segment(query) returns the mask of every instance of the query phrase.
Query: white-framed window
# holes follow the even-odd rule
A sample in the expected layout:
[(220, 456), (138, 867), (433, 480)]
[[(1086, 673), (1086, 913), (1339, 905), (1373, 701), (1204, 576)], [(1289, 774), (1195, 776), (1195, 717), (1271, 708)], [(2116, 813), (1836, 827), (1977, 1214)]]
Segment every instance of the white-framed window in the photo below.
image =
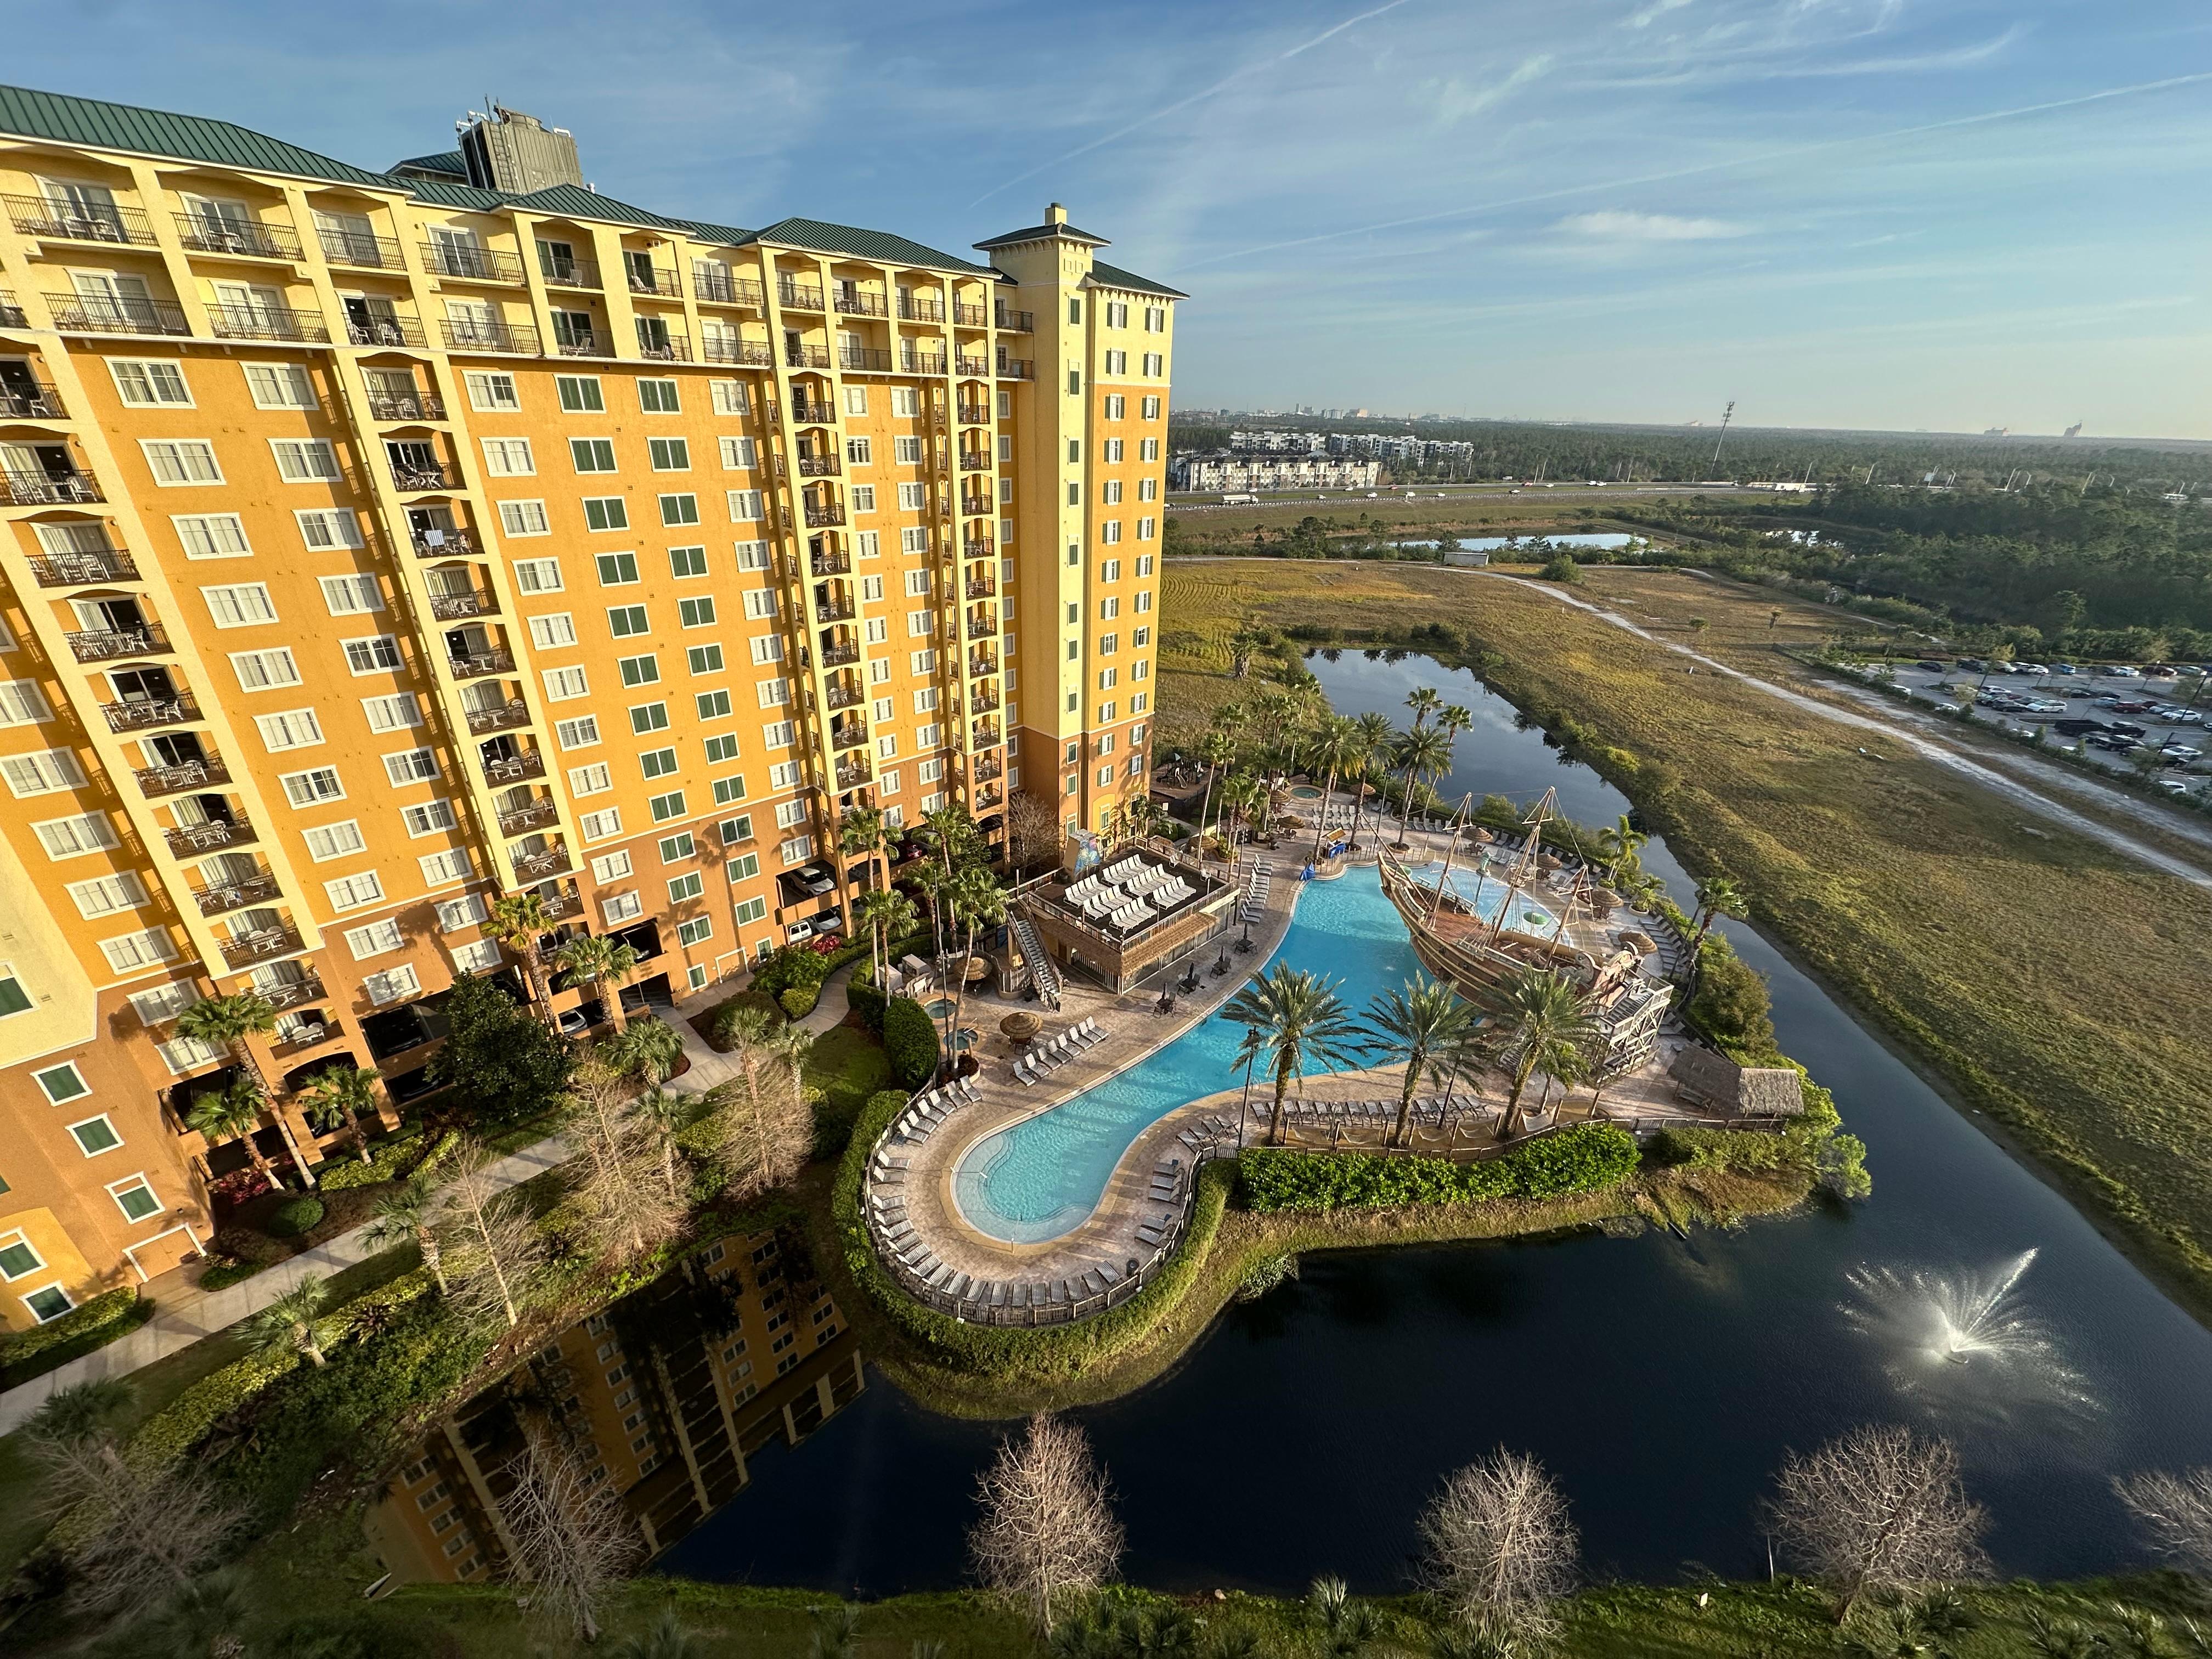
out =
[(0, 776), (3, 776), (12, 794), (18, 799), (49, 793), (83, 786), (87, 780), (71, 752), (66, 750), (48, 750), (0, 757)]
[(880, 532), (870, 530), (855, 532), (853, 538), (856, 555), (862, 558), (876, 558), (880, 556)]
[(139, 440), (142, 452), (157, 485), (167, 487), (219, 485), (225, 482), (210, 441), (204, 440)]
[(795, 726), (793, 721), (784, 720), (769, 724), (763, 728), (763, 740), (765, 746), (771, 749), (792, 747), (795, 742)]
[(578, 637), (571, 612), (553, 612), (531, 617), (528, 623), (532, 647), (542, 651), (577, 645)]
[(495, 939), (481, 939), (464, 944), (448, 946), (448, 953), (457, 972), (475, 973), (493, 971), (503, 960), (501, 944)]
[(1127, 352), (1121, 349), (1110, 349), (1104, 354), (1104, 372), (1110, 375), (1123, 375), (1127, 374)]
[(149, 904), (150, 899), (138, 874), (125, 870), (70, 884), (65, 888), (83, 918), (89, 919), (138, 909)]
[(338, 911), (358, 908), (383, 900), (384, 892), (379, 874), (374, 869), (331, 879), (323, 884), (332, 909)]
[(580, 832), (584, 841), (590, 842), (605, 839), (621, 834), (621, 814), (618, 807), (611, 807), (583, 815), (579, 819)]
[(412, 964), (403, 964), (363, 977), (362, 989), (374, 1006), (386, 1006), (418, 994), (420, 990), (419, 979)]
[(497, 504), (502, 533), (510, 537), (526, 538), (550, 534), (550, 519), (543, 499), (501, 500)]
[(606, 763), (599, 762), (569, 769), (567, 775), (572, 795), (581, 797), (605, 792), (613, 788), (611, 768)]
[(641, 413), (680, 413), (679, 384), (675, 379), (641, 378), (636, 382)]
[(915, 436), (898, 436), (894, 438), (894, 462), (899, 465), (919, 465), (921, 459), (921, 446), (920, 438)]
[(875, 486), (870, 484), (855, 484), (851, 487), (850, 492), (852, 509), (855, 514), (872, 514), (877, 510)]
[(302, 836), (312, 861), (320, 862), (366, 851), (365, 838), (357, 820), (349, 819), (303, 830)]
[(1158, 378), (1164, 374), (1164, 355), (1160, 353), (1146, 353), (1143, 357), (1143, 375), (1147, 378)]
[(618, 470), (611, 438), (579, 438), (568, 439), (574, 471), (579, 474), (610, 474)]
[(120, 843), (106, 813), (95, 811), (75, 815), (33, 823), (33, 830), (51, 860), (59, 861), (116, 848)]
[(705, 577), (708, 573), (708, 556), (704, 546), (671, 547), (667, 550), (672, 576), (679, 580)]
[(658, 498), (660, 514), (660, 522), (665, 527), (696, 526), (701, 520), (696, 495), (690, 493), (660, 495)]
[(773, 620), (779, 615), (779, 596), (775, 590), (768, 588), (745, 590), (743, 600), (744, 614), (749, 620)]
[(934, 648), (910, 653), (910, 672), (916, 675), (933, 673), (937, 667), (937, 653)]
[(644, 907), (642, 894), (633, 890), (610, 895), (603, 898), (601, 905), (604, 923), (611, 926), (626, 922), (641, 915)]
[(1103, 400), (1103, 411), (1104, 418), (1110, 421), (1118, 421), (1126, 417), (1126, 398), (1124, 394), (1112, 393), (1106, 396)]
[(239, 514), (228, 513), (172, 515), (171, 520), (186, 557), (194, 560), (249, 556), (252, 551)]
[(513, 374), (490, 371), (469, 371), (464, 374), (464, 383), (472, 409), (478, 412), (519, 412), (521, 407), (517, 384)]
[(386, 609), (378, 581), (374, 575), (358, 573), (343, 575), (322, 577), (318, 580), (328, 611), (333, 617), (378, 613)]
[(715, 414), (742, 416), (750, 412), (750, 406), (747, 389), (742, 381), (732, 380), (715, 380), (709, 382), (711, 408)]
[(437, 903), (434, 908), (440, 930), (444, 933), (453, 933), (467, 927), (481, 924), (489, 916), (489, 903), (482, 895), (471, 894)]
[(757, 685), (757, 705), (764, 708), (783, 707), (790, 702), (790, 684), (787, 678), (781, 677), (760, 682)]
[(857, 466), (872, 465), (872, 453), (871, 438), (855, 435), (846, 440), (846, 459), (848, 464)]
[(679, 623), (681, 628), (689, 629), (713, 625), (716, 620), (714, 601), (711, 596), (684, 598), (679, 600)]
[(617, 659), (617, 666), (622, 683), (626, 688), (657, 684), (660, 678), (656, 654), (646, 653), (636, 656)]
[(930, 533), (927, 526), (909, 526), (900, 529), (902, 555), (927, 554), (930, 550)]
[(563, 750), (593, 746), (602, 741), (596, 715), (586, 715), (557, 721), (556, 726), (556, 741)]
[(343, 474), (331, 441), (318, 439), (273, 439), (269, 441), (280, 477), (286, 483), (332, 482), (341, 479)]
[(916, 482), (902, 483), (896, 486), (899, 508), (908, 511), (923, 510), (927, 505), (927, 489), (925, 484)]
[(931, 572), (926, 568), (906, 571), (903, 577), (905, 594), (908, 597), (926, 597), (930, 593), (932, 586)]
[(732, 490), (726, 493), (729, 516), (732, 522), (746, 523), (759, 521), (763, 516), (763, 494), (759, 489), (747, 490)]
[(1158, 437), (1147, 437), (1139, 441), (1139, 459), (1147, 462), (1157, 462), (1160, 459), (1161, 441)]
[(266, 749), (272, 753), (296, 748), (319, 744), (325, 740), (314, 710), (309, 708), (255, 716), (254, 723)]
[(845, 412), (850, 416), (865, 416), (867, 412), (866, 387), (860, 386), (848, 386), (844, 391)]
[(749, 642), (750, 661), (757, 666), (765, 666), (782, 662), (784, 659), (783, 642), (779, 635), (763, 635), (752, 638)]
[(1126, 328), (1128, 325), (1129, 307), (1126, 302), (1109, 301), (1105, 307), (1107, 325), (1115, 328)]
[(626, 530), (629, 526), (626, 500), (620, 496), (582, 498), (587, 532), (602, 532)]
[(532, 476), (535, 474), (534, 459), (530, 439), (525, 437), (487, 437), (480, 440), (487, 475), (492, 477)]
[(151, 1028), (171, 1020), (184, 1009), (204, 1000), (197, 987), (189, 980), (179, 980), (129, 994), (128, 1000), (143, 1026)]
[(921, 637), (932, 635), (935, 632), (935, 613), (928, 611), (912, 611), (906, 614), (907, 629), (909, 637)]
[(451, 802), (443, 799), (434, 799), (428, 801), (404, 805), (399, 810), (403, 823), (410, 838), (455, 829), (458, 819)]
[(403, 948), (405, 942), (404, 936), (396, 919), (386, 918), (362, 927), (345, 931), (343, 937), (353, 958), (357, 961)]
[(742, 572), (757, 572), (770, 569), (772, 563), (769, 544), (763, 540), (740, 540), (733, 543), (738, 568)]
[(918, 389), (908, 386), (897, 386), (891, 389), (891, 412), (895, 416), (915, 417), (920, 414), (920, 403)]
[(248, 362), (243, 365), (246, 380), (254, 404), (260, 409), (313, 409), (319, 406), (319, 399), (307, 369), (301, 364)]
[(426, 885), (434, 887), (470, 878), (474, 873), (469, 854), (465, 848), (451, 848), (418, 856), (418, 863)]
[(634, 585), (639, 582), (640, 575), (635, 553), (629, 551), (600, 553), (593, 557), (599, 584), (603, 586)]
[(42, 723), (52, 718), (52, 713), (37, 683), (28, 679), (0, 681), (0, 727)]
[(917, 747), (922, 749), (935, 747), (942, 742), (941, 726), (938, 723), (928, 723), (917, 728), (915, 738)]
[(649, 469), (655, 471), (679, 471), (690, 470), (688, 441), (682, 437), (650, 437), (648, 441)]
[(1162, 398), (1157, 395), (1147, 395), (1141, 399), (1141, 418), (1150, 422), (1160, 418), (1162, 408)]
[(360, 549), (365, 545), (356, 512), (348, 508), (295, 509), (295, 515), (304, 544), (311, 551), (339, 549)]
[(518, 591), (524, 593), (554, 592), (564, 591), (559, 560), (556, 557), (514, 561), (513, 569)]
[(150, 1184), (142, 1172), (106, 1185), (106, 1189), (114, 1200), (128, 1223), (134, 1224), (161, 1216), (162, 1207)]
[(807, 809), (805, 802), (795, 799), (777, 804), (774, 810), (775, 820), (780, 829), (789, 829), (805, 823), (807, 817)]
[(574, 665), (544, 671), (543, 678), (547, 701), (555, 702), (579, 698), (589, 695), (588, 677), (583, 665)]
[(100, 941), (100, 948), (112, 970), (119, 974), (130, 973), (174, 962), (178, 952), (167, 928), (157, 927), (120, 935)]
[(633, 861), (630, 853), (625, 849), (599, 856), (591, 861), (595, 881), (604, 884), (629, 876), (633, 872)]
[(323, 767), (282, 775), (279, 781), (291, 805), (296, 808), (307, 808), (347, 798), (338, 770), (332, 767)]
[(1122, 480), (1109, 479), (1103, 482), (1101, 488), (1101, 503), (1104, 505), (1120, 505), (1123, 498)]
[(441, 772), (434, 750), (426, 747), (389, 752), (381, 757), (389, 784), (396, 787), (404, 787), (417, 782), (435, 781), (441, 777)]
[(654, 822), (659, 823), (683, 817), (686, 815), (685, 796), (684, 791), (679, 790), (653, 797), (648, 803)]
[(85, 1157), (91, 1158), (123, 1146), (123, 1139), (106, 1115), (102, 1114), (67, 1126), (67, 1130)]
[(194, 403), (180, 365), (173, 361), (110, 359), (106, 363), (121, 402), (130, 407), (192, 407)]
[(811, 858), (813, 852), (813, 838), (810, 836), (801, 836), (787, 840), (779, 845), (779, 854), (782, 863), (787, 866), (796, 864)]
[(418, 697), (410, 691), (362, 699), (362, 704), (370, 731), (379, 733), (420, 726), (422, 723)]
[(216, 629), (228, 629), (263, 624), (279, 620), (267, 584), (252, 582), (204, 587), (199, 590)]
[(281, 647), (229, 653), (229, 659), (243, 691), (286, 688), (301, 684), (301, 678), (294, 653), (289, 647)]
[(600, 381), (597, 376), (561, 375), (556, 377), (557, 400), (562, 412), (603, 412), (605, 407)]
[(91, 1091), (74, 1061), (65, 1061), (34, 1073), (31, 1075), (49, 1103), (57, 1105), (89, 1095)]

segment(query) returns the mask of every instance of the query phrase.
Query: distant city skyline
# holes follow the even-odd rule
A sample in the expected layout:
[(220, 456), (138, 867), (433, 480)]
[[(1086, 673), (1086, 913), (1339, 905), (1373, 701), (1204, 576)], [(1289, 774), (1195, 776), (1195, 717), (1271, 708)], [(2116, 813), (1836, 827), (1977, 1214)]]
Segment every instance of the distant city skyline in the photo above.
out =
[[(492, 97), (576, 131), (588, 177), (605, 192), (659, 210), (755, 226), (791, 214), (900, 229), (954, 251), (1066, 201), (1075, 222), (1111, 225), (1121, 259), (1191, 292), (1179, 338), (1178, 395), (1194, 406), (1391, 406), (1492, 417), (1674, 424), (1715, 417), (1731, 397), (1753, 424), (1865, 429), (2212, 435), (2212, 334), (2203, 290), (2212, 237), (2203, 213), (2212, 137), (2212, 21), (2181, 0), (2142, 0), (2121, 12), (1968, 0), (1561, 0), (1542, 9), (1437, 0), (1176, 6), (1139, 0), (1103, 12), (1006, 0), (770, 11), (738, 21), (697, 0), (634, 0), (611, 33), (605, 11), (561, 0), (533, 8), (528, 28), (494, 9), (368, 3), (324, 15), (246, 0), (107, 0), (91, 29), (80, 11), (33, 10), (13, 21), (8, 79), (40, 88), (229, 118), (371, 167), (452, 144), (453, 118)], [(918, 143), (967, 157), (958, 168), (902, 165)]]

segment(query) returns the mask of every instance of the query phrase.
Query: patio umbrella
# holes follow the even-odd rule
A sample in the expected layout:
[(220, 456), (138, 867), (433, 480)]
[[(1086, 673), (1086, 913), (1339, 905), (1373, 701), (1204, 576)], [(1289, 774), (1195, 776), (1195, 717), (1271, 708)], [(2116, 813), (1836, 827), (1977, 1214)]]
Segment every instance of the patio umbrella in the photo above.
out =
[(1018, 1043), (1027, 1043), (1041, 1033), (1044, 1023), (1040, 1016), (1025, 1009), (1008, 1013), (1000, 1022), (1000, 1029), (1003, 1035)]

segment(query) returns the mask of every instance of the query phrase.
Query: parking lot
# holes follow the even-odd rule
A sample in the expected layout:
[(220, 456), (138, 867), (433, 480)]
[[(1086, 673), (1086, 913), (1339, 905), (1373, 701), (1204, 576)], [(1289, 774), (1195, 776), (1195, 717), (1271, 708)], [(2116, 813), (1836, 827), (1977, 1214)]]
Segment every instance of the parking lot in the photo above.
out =
[(2212, 709), (2211, 678), (2201, 666), (2150, 669), (2094, 665), (2000, 664), (1932, 659), (1868, 665), (1863, 672), (1869, 682), (1929, 700), (1947, 714), (1970, 705), (1979, 721), (2022, 734), (2040, 731), (2047, 747), (2077, 750), (2087, 759), (2118, 775), (2141, 776), (2155, 757), (2149, 778), (2169, 794), (2212, 799), (2212, 735), (2204, 724)]

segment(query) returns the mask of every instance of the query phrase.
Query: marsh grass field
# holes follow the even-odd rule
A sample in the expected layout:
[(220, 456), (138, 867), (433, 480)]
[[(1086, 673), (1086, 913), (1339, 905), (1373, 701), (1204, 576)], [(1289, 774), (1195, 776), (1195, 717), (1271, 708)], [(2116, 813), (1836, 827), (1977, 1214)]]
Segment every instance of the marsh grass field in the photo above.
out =
[(1838, 631), (1833, 612), (1680, 572), (1587, 569), (1574, 597), (1624, 611), (1659, 637), (1644, 641), (1522, 580), (1408, 564), (1257, 560), (1170, 563), (1164, 583), (1159, 732), (1164, 750), (1194, 740), (1212, 709), (1252, 688), (1231, 678), (1227, 638), (1238, 626), (1334, 630), (1343, 649), (1389, 642), (1456, 659), (1491, 653), (1490, 682), (1549, 728), (1573, 727), (1578, 751), (1625, 792), (1692, 870), (1729, 874), (1752, 894), (1755, 919), (1948, 1085), (1952, 1097), (1984, 1112), (2203, 1318), (2212, 1312), (2212, 1060), (2197, 1015), (2212, 977), (2203, 892), (2021, 809), (1931, 761), (1710, 671), (1692, 674), (1666, 642), (1680, 641), (1770, 678), (1810, 678), (1779, 646), (1816, 644)]

